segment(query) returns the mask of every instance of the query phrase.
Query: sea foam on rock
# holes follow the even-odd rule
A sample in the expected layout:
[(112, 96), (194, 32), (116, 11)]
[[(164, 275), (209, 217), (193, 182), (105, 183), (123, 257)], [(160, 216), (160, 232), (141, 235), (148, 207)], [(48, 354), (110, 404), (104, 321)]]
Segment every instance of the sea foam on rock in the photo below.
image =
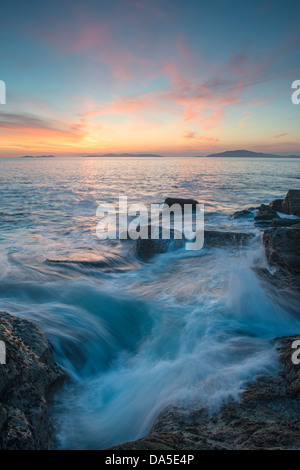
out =
[[(109, 450), (176, 450), (257, 449), (299, 449), (300, 435), (300, 367), (291, 361), (293, 341), (300, 340), (299, 335), (274, 339), (280, 356), (281, 367), (277, 375), (265, 377), (261, 376), (248, 386), (239, 401), (230, 401), (224, 405), (218, 413), (211, 415), (206, 408), (189, 410), (182, 408), (170, 407), (163, 410), (157, 418), (149, 434), (137, 441), (124, 443), (113, 447)], [(281, 210), (290, 215), (298, 215), (297, 192), (289, 191), (285, 199), (285, 204), (276, 201), (268, 206), (262, 204), (259, 211), (261, 216), (258, 220), (268, 222), (272, 227), (264, 231), (263, 241), (269, 263), (277, 267), (277, 271), (272, 274), (266, 269), (260, 269), (259, 277), (265, 272), (265, 276), (276, 288), (276, 292), (280, 293), (280, 286), (286, 293), (286, 286), (290, 286), (292, 278), (294, 286), (299, 288), (300, 260), (300, 223), (286, 221), (296, 219), (280, 219), (277, 211)], [(219, 240), (222, 244), (233, 239), (224, 231), (221, 236), (219, 232), (205, 232), (205, 239), (216, 245)]]
[(300, 335), (280, 338), (275, 340), (280, 357), (281, 368), (277, 375), (270, 377), (261, 377), (247, 387), (241, 398), (241, 401), (231, 401), (224, 405), (218, 413), (212, 415), (204, 408), (188, 410), (182, 408), (170, 407), (164, 410), (157, 418), (149, 434), (145, 437), (133, 442), (129, 442), (114, 446), (109, 450), (224, 450), (299, 449), (300, 435), (300, 423), (299, 419), (300, 403), (300, 366), (292, 363), (291, 358), (293, 341), (300, 339)]
[(265, 204), (261, 204), (255, 217), (255, 224), (262, 227), (275, 226), (288, 226), (293, 225), (293, 222), (288, 222), (285, 220), (293, 220), (291, 219), (282, 219), (282, 214), (289, 216), (295, 216), (300, 217), (300, 190), (289, 190), (286, 195), (284, 199), (277, 199), (271, 202), (269, 205)]
[[(170, 250), (175, 250), (183, 247), (187, 240), (183, 235), (182, 239), (175, 239), (174, 236), (175, 231), (171, 229), (170, 234), (170, 239), (162, 238), (162, 231), (160, 228), (160, 239), (137, 239), (136, 244), (136, 254), (143, 260), (148, 260), (157, 254), (165, 253)], [(208, 230), (204, 230), (204, 248), (225, 248), (231, 246), (237, 246), (235, 247), (243, 246), (248, 243), (255, 236), (251, 233), (235, 232)]]

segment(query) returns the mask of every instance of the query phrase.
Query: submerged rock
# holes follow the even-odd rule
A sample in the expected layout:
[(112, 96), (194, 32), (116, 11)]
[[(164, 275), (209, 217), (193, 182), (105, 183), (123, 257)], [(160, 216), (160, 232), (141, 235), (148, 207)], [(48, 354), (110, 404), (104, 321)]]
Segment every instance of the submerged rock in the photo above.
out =
[(300, 224), (297, 224), (290, 227), (275, 227), (264, 231), (263, 237), (263, 241), (265, 248), (266, 256), (269, 264), (278, 266), (280, 268), (286, 270), (291, 273), (300, 273)]
[[(183, 237), (182, 239), (174, 239), (174, 230), (171, 229), (170, 236), (171, 234), (171, 239), (165, 239), (161, 238), (157, 239), (138, 239), (136, 242), (136, 254), (143, 260), (147, 260), (158, 254), (165, 253), (169, 250), (175, 250), (184, 247), (185, 243), (187, 239)], [(225, 248), (231, 246), (242, 246), (248, 243), (254, 236), (252, 233), (215, 231), (205, 230), (204, 235), (204, 248), (210, 248), (214, 247), (219, 248)], [(160, 230), (160, 238), (161, 236), (161, 228)]]
[(246, 209), (244, 210), (238, 211), (234, 213), (231, 215), (232, 219), (247, 218), (253, 217), (254, 216), (253, 212), (250, 211), (252, 210)]
[(264, 449), (299, 449), (300, 445), (300, 366), (292, 363), (291, 356), (294, 351), (291, 347), (294, 340), (300, 340), (300, 335), (290, 337), (283, 337), (276, 340), (281, 362), (281, 369), (275, 377), (261, 377), (247, 387), (239, 402), (233, 400), (223, 406), (219, 412), (212, 415), (204, 408), (188, 411), (182, 408), (170, 408), (163, 411), (156, 420), (148, 436), (133, 442), (127, 442), (109, 449), (114, 450), (189, 450)]
[(64, 373), (54, 360), (51, 347), (44, 334), (37, 326), (26, 320), (15, 317), (5, 312), (0, 312), (0, 340), (5, 343), (6, 351), (6, 364), (0, 364), (0, 449), (14, 449), (18, 450), (29, 449), (37, 450), (52, 448), (54, 441), (54, 430), (51, 422), (46, 399), (49, 395), (64, 379)]
[(300, 217), (300, 190), (289, 190), (282, 204), (282, 212), (289, 215), (293, 215), (298, 216)]
[(158, 239), (151, 238), (151, 228), (150, 224), (147, 228), (148, 232), (148, 239), (144, 239), (140, 238), (136, 240), (136, 253), (141, 260), (146, 261), (158, 254), (166, 253), (169, 249), (175, 250), (183, 247), (186, 241), (184, 237), (175, 239), (175, 230), (170, 228), (170, 239), (162, 238), (162, 228), (157, 226), (158, 235)]
[(192, 199), (176, 198), (169, 197), (165, 199), (164, 204), (170, 206), (174, 204), (178, 204), (179, 205), (182, 207), (185, 205), (189, 204), (193, 206), (191, 207), (195, 210), (198, 203), (197, 201)]

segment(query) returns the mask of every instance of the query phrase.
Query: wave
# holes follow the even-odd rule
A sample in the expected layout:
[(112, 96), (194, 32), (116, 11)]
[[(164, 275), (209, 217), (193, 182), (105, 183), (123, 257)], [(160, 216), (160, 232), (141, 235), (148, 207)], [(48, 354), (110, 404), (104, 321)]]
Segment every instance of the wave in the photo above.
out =
[[(99, 281), (88, 276), (65, 279), (63, 285), (58, 281), (47, 281), (38, 285), (27, 280), (18, 284), (2, 280), (0, 291), (7, 310), (18, 312), (39, 324), (53, 343), (57, 361), (63, 366), (72, 379), (57, 399), (53, 407), (60, 448), (100, 449), (127, 440), (135, 439), (148, 433), (158, 413), (166, 406), (179, 404), (188, 408), (205, 406), (216, 411), (229, 396), (237, 399), (248, 382), (261, 374), (272, 374), (278, 366), (272, 338), (279, 335), (294, 333), (299, 321), (292, 312), (290, 302), (279, 306), (251, 268), (262, 259), (261, 243), (256, 239), (250, 246), (229, 251), (221, 249), (202, 250), (197, 254), (180, 250), (159, 255), (154, 263), (146, 263), (122, 275), (117, 272)], [(85, 265), (84, 270), (89, 271), (90, 266)]]

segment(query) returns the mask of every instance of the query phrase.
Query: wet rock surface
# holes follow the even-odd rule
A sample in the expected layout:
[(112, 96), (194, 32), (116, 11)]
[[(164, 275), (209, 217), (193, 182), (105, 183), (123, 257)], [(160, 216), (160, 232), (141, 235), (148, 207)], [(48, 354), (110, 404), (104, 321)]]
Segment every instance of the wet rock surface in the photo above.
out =
[(254, 215), (252, 211), (248, 209), (243, 209), (245, 210), (238, 211), (234, 213), (231, 215), (232, 219), (249, 218), (253, 217)]
[[(170, 250), (171, 251), (184, 247), (187, 240), (186, 238), (178, 239), (174, 238), (175, 231), (171, 229), (170, 235), (170, 239), (158, 238), (160, 239), (137, 239), (136, 244), (136, 252), (139, 258), (143, 260), (148, 260), (157, 254), (165, 253)], [(251, 233), (205, 230), (204, 235), (204, 248), (225, 248), (231, 246), (237, 246), (235, 247), (243, 246), (249, 242), (255, 236)], [(160, 229), (160, 237), (162, 233)]]
[[(281, 291), (286, 290), (293, 293), (295, 291), (300, 292), (300, 218), (296, 215), (300, 213), (300, 190), (289, 190), (284, 199), (278, 199), (270, 203), (269, 206), (262, 204), (259, 209), (255, 223), (264, 229), (262, 238), (265, 249), (266, 258), (270, 266), (277, 271), (272, 272), (258, 268), (257, 273), (260, 278), (268, 279), (271, 284)], [(283, 217), (283, 214), (289, 215), (290, 217)]]
[(279, 227), (290, 226), (300, 222), (300, 220), (296, 218), (283, 218), (283, 214), (289, 216), (300, 217), (300, 190), (289, 190), (286, 195), (284, 199), (277, 199), (271, 202), (269, 205), (263, 204), (258, 208), (258, 214), (254, 217), (256, 225), (264, 227), (273, 226)]
[(262, 223), (272, 221), (273, 219), (278, 217), (277, 212), (271, 207), (269, 205), (261, 204), (261, 206), (260, 206), (257, 214), (254, 218), (256, 222), (257, 223), (261, 224)]
[(0, 340), (5, 343), (6, 355), (6, 364), (0, 364), (0, 449), (22, 450), (31, 449), (48, 449), (53, 447), (55, 438), (54, 431), (50, 418), (47, 402), (47, 398), (63, 383), (65, 376), (61, 369), (54, 361), (51, 347), (44, 334), (37, 326), (26, 320), (15, 317), (5, 312), (0, 312)]
[(271, 273), (268, 269), (260, 267), (253, 267), (254, 270), (261, 281), (267, 285), (267, 287), (273, 287), (272, 294), (276, 299), (279, 305), (283, 299), (283, 305), (285, 301), (287, 295), (291, 306), (300, 302), (300, 276), (294, 273), (282, 270), (276, 270), (275, 272)]
[(133, 442), (123, 443), (110, 449), (135, 450), (173, 450), (186, 449), (191, 450), (256, 449), (299, 449), (300, 445), (300, 365), (294, 365), (291, 360), (293, 340), (300, 340), (300, 334), (292, 337), (284, 337), (275, 340), (280, 358), (280, 369), (277, 375), (272, 377), (261, 377), (247, 387), (241, 397), (240, 401), (231, 401), (224, 405), (218, 413), (211, 415), (203, 408), (190, 411), (180, 408), (169, 408), (158, 416), (148, 436)]
[(278, 212), (282, 212), (282, 207), (283, 199), (277, 199), (273, 201), (268, 205), (275, 211)]
[(263, 241), (265, 248), (267, 258), (270, 265), (275, 265), (280, 269), (284, 269), (291, 273), (300, 274), (300, 223), (287, 227), (275, 227), (264, 231), (263, 237)]
[(271, 227), (289, 227), (300, 223), (300, 219), (288, 219), (283, 218), (279, 219), (273, 219), (271, 223)]
[(186, 205), (191, 205), (193, 210), (195, 210), (198, 203), (198, 201), (191, 199), (177, 198), (169, 197), (165, 199), (164, 204), (171, 206), (174, 204), (178, 204), (179, 206), (183, 208)]
[(282, 205), (282, 212), (289, 215), (294, 215), (300, 217), (300, 190), (289, 190), (284, 199)]

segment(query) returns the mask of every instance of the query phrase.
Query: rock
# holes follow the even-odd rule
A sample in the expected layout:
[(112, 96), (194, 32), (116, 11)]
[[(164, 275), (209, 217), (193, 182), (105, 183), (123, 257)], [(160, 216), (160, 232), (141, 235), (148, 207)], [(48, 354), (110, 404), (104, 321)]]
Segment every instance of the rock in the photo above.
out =
[(210, 415), (205, 408), (196, 409), (189, 411), (183, 408), (170, 407), (162, 412), (156, 420), (148, 436), (133, 442), (129, 442), (114, 446), (109, 450), (224, 450), (299, 449), (300, 435), (300, 421), (299, 417), (300, 405), (300, 366), (292, 364), (291, 357), (293, 351), (291, 347), (294, 340), (300, 340), (300, 335), (290, 337), (285, 337), (275, 340), (280, 355), (281, 369), (275, 377), (261, 377), (247, 387), (240, 401), (230, 401), (222, 407), (218, 413)]
[(277, 304), (282, 304), (283, 308), (286, 308), (286, 299), (290, 300), (289, 301), (290, 309), (292, 312), (294, 305), (298, 313), (298, 304), (300, 300), (300, 276), (295, 273), (290, 273), (281, 269), (271, 273), (268, 269), (255, 266), (253, 269), (261, 281), (262, 280), (266, 285), (267, 283), (267, 288), (273, 287), (272, 294)]
[[(138, 239), (136, 242), (136, 254), (143, 260), (148, 260), (157, 254), (165, 253), (169, 250), (175, 250), (184, 247), (186, 240), (184, 237), (181, 239), (174, 239), (174, 230), (171, 229), (170, 234), (171, 238), (170, 240), (161, 238), (157, 239)], [(225, 248), (229, 246), (242, 246), (248, 243), (254, 236), (252, 233), (233, 232), (213, 231), (206, 230), (204, 234), (204, 248), (210, 248), (214, 247), (221, 248)], [(160, 228), (160, 238), (162, 233)]]
[(188, 204), (192, 205), (192, 209), (195, 209), (198, 202), (195, 200), (191, 199), (175, 198), (170, 197), (165, 199), (164, 204), (170, 206), (174, 204), (179, 204), (183, 209), (184, 205)]
[(34, 324), (26, 320), (15, 317), (5, 312), (0, 312), (0, 340), (5, 343), (6, 351), (6, 364), (0, 364), (0, 450), (15, 449), (19, 450), (30, 449), (35, 450), (52, 448), (54, 441), (54, 430), (51, 422), (46, 399), (64, 379), (64, 373), (54, 360), (51, 347), (42, 331)]
[(284, 227), (272, 228), (264, 231), (263, 238), (263, 242), (265, 246), (265, 249), (268, 262), (272, 265), (276, 265), (280, 268), (286, 270), (290, 273), (300, 273), (300, 224), (297, 224), (290, 227)]
[(271, 227), (289, 227), (300, 223), (300, 219), (290, 219), (283, 218), (279, 219), (273, 219), (271, 223)]
[(282, 212), (282, 207), (283, 199), (277, 199), (273, 201), (269, 204), (269, 208), (270, 206), (274, 211), (278, 212)]
[(250, 242), (250, 240), (254, 238), (254, 234), (250, 233), (236, 232), (214, 231), (205, 230), (204, 235), (204, 248), (209, 248), (213, 247), (220, 248), (225, 248), (229, 246), (233, 246), (238, 247), (243, 246)]
[(186, 241), (183, 235), (181, 239), (175, 239), (175, 230), (170, 228), (170, 239), (162, 238), (162, 227), (157, 227), (159, 239), (155, 239), (151, 238), (151, 227), (149, 224), (148, 229), (148, 239), (144, 239), (140, 238), (136, 240), (136, 253), (140, 259), (144, 261), (148, 260), (157, 254), (161, 254), (166, 252), (170, 249), (175, 250), (183, 247)]
[(245, 209), (245, 210), (238, 211), (231, 215), (232, 219), (247, 218), (253, 217), (253, 211), (252, 213), (249, 209)]
[(293, 215), (298, 216), (300, 217), (300, 190), (289, 190), (282, 204), (282, 212), (289, 215)]
[(277, 212), (274, 209), (267, 205), (263, 204), (260, 205), (258, 213), (254, 218), (256, 222), (257, 221), (258, 223), (265, 222), (269, 223), (269, 222), (275, 218), (278, 218)]

